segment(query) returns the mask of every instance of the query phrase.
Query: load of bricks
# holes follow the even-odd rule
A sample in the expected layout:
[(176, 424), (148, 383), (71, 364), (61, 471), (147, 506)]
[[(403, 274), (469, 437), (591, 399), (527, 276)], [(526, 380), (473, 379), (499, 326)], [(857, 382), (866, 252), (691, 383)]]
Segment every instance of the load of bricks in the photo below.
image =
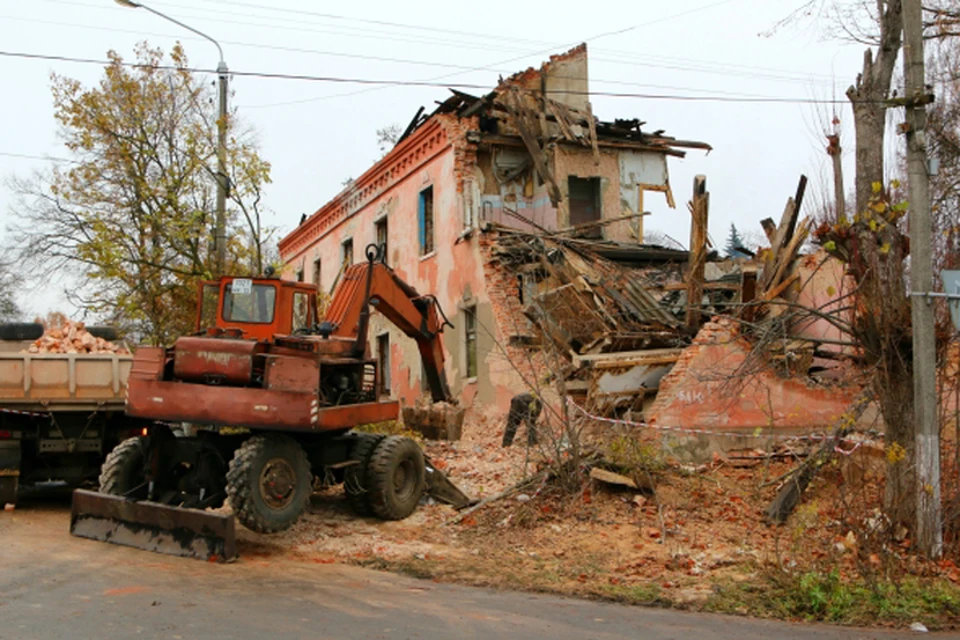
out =
[(44, 334), (23, 351), (34, 354), (107, 354), (112, 353), (125, 354), (129, 353), (128, 349), (93, 335), (87, 331), (83, 322), (77, 322), (68, 320), (61, 326), (46, 328)]

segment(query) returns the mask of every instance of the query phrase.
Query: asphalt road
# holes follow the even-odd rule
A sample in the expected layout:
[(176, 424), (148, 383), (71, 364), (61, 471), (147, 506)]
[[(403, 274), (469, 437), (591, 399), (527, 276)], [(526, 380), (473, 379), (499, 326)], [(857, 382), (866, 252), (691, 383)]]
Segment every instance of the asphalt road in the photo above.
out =
[[(71, 537), (68, 533), (69, 515), (66, 505), (39, 503), (0, 513), (0, 639), (93, 638), (101, 639), (156, 638), (176, 639), (253, 638), (392, 638), (443, 639), (499, 638), (602, 639), (626, 638), (702, 640), (780, 638), (816, 639), (893, 638), (920, 634), (794, 624), (584, 601), (550, 596), (504, 592), (434, 583), (354, 567), (255, 557), (224, 565), (164, 556)], [(959, 637), (926, 633), (927, 637)]]

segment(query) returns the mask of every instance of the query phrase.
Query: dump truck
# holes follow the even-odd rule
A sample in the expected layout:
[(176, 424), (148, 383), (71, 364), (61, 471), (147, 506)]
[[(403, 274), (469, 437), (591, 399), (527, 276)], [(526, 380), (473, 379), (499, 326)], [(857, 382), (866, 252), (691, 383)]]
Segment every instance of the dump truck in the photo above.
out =
[[(301, 515), (315, 486), (342, 484), (352, 508), (360, 515), (398, 521), (412, 514), (424, 493), (460, 508), (471, 501), (434, 467), (414, 439), (355, 431), (354, 427), (397, 419), (399, 402), (378, 397), (378, 364), (371, 355), (367, 338), (371, 309), (376, 309), (416, 341), (434, 402), (454, 403), (444, 375), (441, 332), (448, 323), (434, 296), (419, 294), (384, 263), (382, 246), (369, 245), (365, 262), (349, 266), (341, 275), (323, 320), (318, 319), (316, 286), (267, 277), (252, 278), (224, 277), (201, 285), (198, 297), (196, 334), (178, 338), (170, 348), (139, 347), (132, 363), (126, 411), (131, 417), (159, 422), (145, 434), (120, 443), (103, 464), (99, 493), (75, 490), (70, 529), (75, 535), (179, 555), (224, 561), (236, 556), (234, 517), (253, 532), (270, 533), (288, 529)], [(228, 501), (234, 515), (215, 512)]]
[[(147, 422), (124, 414), (127, 379), (134, 360), (130, 354), (32, 354), (25, 351), (44, 332), (43, 326), (35, 323), (9, 323), (0, 325), (0, 505), (15, 504), (21, 488), (52, 481), (62, 481), (74, 487), (96, 482), (106, 455), (120, 442), (140, 432)], [(111, 327), (90, 328), (100, 337), (116, 338)]]

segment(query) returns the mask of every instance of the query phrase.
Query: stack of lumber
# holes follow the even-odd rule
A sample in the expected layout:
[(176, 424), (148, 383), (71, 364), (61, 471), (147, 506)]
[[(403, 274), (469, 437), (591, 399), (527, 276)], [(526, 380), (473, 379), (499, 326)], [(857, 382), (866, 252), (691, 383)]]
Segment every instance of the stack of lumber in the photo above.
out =
[(27, 348), (25, 352), (37, 354), (105, 354), (114, 353), (123, 354), (130, 353), (127, 349), (95, 336), (88, 332), (82, 322), (68, 321), (64, 325), (57, 327), (50, 327), (46, 329), (43, 335)]

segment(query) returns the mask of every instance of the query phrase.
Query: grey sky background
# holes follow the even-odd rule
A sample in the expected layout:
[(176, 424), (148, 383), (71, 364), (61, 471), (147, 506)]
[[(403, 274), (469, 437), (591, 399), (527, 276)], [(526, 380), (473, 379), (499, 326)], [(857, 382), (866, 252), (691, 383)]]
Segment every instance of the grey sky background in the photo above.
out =
[[(711, 154), (691, 150), (685, 159), (670, 159), (671, 180), (678, 207), (671, 211), (655, 193), (646, 197), (646, 229), (663, 231), (686, 245), (689, 238), (688, 201), (694, 174), (705, 174), (710, 193), (710, 233), (721, 249), (733, 221), (742, 232), (760, 234), (759, 219), (779, 216), (801, 173), (811, 177), (806, 210), (828, 189), (824, 131), (835, 111), (841, 119), (848, 187), (852, 187), (853, 118), (843, 95), (861, 67), (864, 46), (824, 39), (817, 27), (781, 29), (762, 36), (803, 0), (693, 0), (572, 3), (395, 1), (313, 2), (306, 0), (156, 0), (146, 3), (219, 40), (231, 71), (273, 73), (482, 86), (464, 91), (479, 94), (493, 87), (499, 79), (586, 40), (594, 113), (603, 120), (639, 117), (647, 130), (664, 129), (668, 135), (711, 143)], [(353, 83), (232, 77), (231, 107), (259, 133), (262, 155), (273, 164), (273, 182), (266, 195), (267, 223), (279, 227), (282, 235), (336, 194), (346, 178), (360, 176), (378, 156), (375, 129), (394, 123), (405, 126), (421, 104), (429, 110), (450, 93), (442, 87), (375, 87)], [(209, 70), (212, 83), (218, 58), (214, 45), (144, 10), (122, 7), (110, 0), (5, 0), (0, 6), (0, 51), (102, 59), (110, 48), (132, 61), (135, 42), (143, 40), (167, 50), (181, 40), (193, 66)], [(0, 175), (25, 175), (69, 154), (58, 140), (49, 87), (51, 71), (93, 85), (103, 72), (98, 65), (32, 60), (0, 55), (5, 94), (0, 104)], [(31, 313), (68, 308), (61, 292), (66, 282), (30, 286), (20, 300)], [(12, 193), (0, 188), (0, 228), (12, 222)], [(641, 94), (646, 97), (612, 97), (602, 93)], [(776, 99), (784, 102), (750, 102), (741, 100)], [(838, 105), (809, 103), (837, 99)]]

